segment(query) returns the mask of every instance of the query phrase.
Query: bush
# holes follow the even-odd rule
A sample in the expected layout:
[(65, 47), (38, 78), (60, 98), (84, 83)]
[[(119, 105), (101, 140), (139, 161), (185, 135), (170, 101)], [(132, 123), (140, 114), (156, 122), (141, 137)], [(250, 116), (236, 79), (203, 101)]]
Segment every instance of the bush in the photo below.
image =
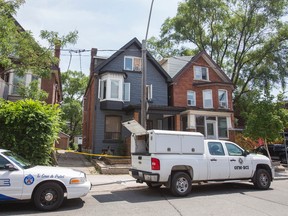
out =
[(51, 159), (50, 155), (52, 151), (54, 141), (58, 138), (58, 134), (60, 130), (60, 119), (61, 121), (60, 111), (57, 107), (57, 105), (48, 105), (44, 102), (29, 100), (21, 100), (14, 102), (0, 100), (0, 148), (8, 149), (13, 151), (27, 159), (34, 164), (43, 165), (51, 164)]

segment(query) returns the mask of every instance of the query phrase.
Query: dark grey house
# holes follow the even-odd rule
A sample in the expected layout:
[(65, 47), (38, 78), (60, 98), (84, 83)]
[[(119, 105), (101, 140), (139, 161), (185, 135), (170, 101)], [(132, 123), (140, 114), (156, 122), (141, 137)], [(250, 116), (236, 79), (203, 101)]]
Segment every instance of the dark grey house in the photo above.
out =
[[(121, 125), (123, 121), (134, 119), (140, 122), (141, 106), (141, 85), (142, 81), (141, 62), (141, 44), (135, 37), (121, 48), (108, 59), (98, 58), (95, 54), (97, 53), (92, 50), (91, 55), (91, 69), (90, 80), (84, 96), (83, 138), (83, 148), (94, 153), (105, 153), (108, 151), (118, 155), (129, 154), (129, 143), (130, 132)], [(146, 83), (148, 104), (147, 119), (147, 129), (175, 129), (174, 119), (183, 108), (168, 107), (168, 87), (171, 80), (169, 76), (152, 56), (148, 51), (147, 56), (147, 79)]]

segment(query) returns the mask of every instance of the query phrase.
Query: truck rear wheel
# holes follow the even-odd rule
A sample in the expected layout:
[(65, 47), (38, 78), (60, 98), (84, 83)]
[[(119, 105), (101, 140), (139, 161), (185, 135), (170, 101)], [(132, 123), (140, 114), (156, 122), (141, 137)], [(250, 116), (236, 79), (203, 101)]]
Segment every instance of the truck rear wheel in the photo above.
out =
[(171, 188), (170, 188), (173, 195), (176, 196), (187, 196), (191, 191), (192, 185), (192, 181), (190, 177), (187, 173), (181, 172), (175, 172), (172, 177)]
[(253, 180), (254, 185), (257, 189), (266, 190), (270, 187), (271, 181), (271, 177), (267, 170), (263, 169), (257, 169), (254, 177)]

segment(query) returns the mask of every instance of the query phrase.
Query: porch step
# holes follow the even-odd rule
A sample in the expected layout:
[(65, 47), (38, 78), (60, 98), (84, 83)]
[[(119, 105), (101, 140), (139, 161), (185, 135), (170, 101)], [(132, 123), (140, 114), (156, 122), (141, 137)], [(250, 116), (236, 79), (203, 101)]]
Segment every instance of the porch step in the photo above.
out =
[(92, 162), (94, 166), (95, 166), (97, 171), (98, 171), (102, 174), (129, 174), (129, 169), (131, 168), (131, 164), (130, 163), (120, 164), (112, 164), (114, 165), (106, 164), (104, 161), (93, 159)]

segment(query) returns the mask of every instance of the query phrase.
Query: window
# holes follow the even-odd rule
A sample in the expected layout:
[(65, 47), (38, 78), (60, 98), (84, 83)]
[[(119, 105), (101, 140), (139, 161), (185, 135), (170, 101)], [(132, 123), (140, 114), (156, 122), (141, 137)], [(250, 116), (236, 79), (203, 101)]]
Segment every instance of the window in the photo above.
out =
[(212, 90), (204, 90), (203, 93), (203, 104), (204, 108), (213, 108), (212, 92)]
[(146, 85), (146, 95), (147, 93), (146, 97), (148, 101), (152, 101), (153, 97), (153, 91), (152, 84), (148, 85)]
[(194, 67), (194, 79), (197, 80), (204, 80), (208, 81), (209, 79), (208, 73), (208, 69), (207, 67), (195, 66)]
[(218, 137), (221, 138), (226, 138), (228, 137), (227, 122), (227, 118), (225, 117), (218, 117)]
[[(102, 76), (100, 80), (99, 79), (98, 94), (99, 92), (98, 97), (101, 101), (102, 100), (123, 101), (124, 92), (124, 85), (123, 83), (124, 79), (122, 74), (107, 74), (103, 76)], [(130, 88), (126, 87), (129, 89), (126, 89), (126, 99), (128, 98), (130, 101)]]
[(228, 108), (228, 104), (227, 91), (225, 90), (218, 90), (219, 108)]
[(100, 82), (100, 99), (104, 100), (105, 98), (106, 100), (107, 88), (107, 80), (100, 80), (99, 84)]
[(26, 80), (26, 76), (18, 76), (18, 75), (14, 73), (13, 82), (13, 87), (12, 94), (20, 94), (18, 93), (19, 89), (19, 85), (25, 85), (26, 81), (24, 80)]
[(4, 170), (5, 165), (11, 162), (8, 161), (8, 160), (1, 156), (0, 157), (0, 170)]
[(141, 58), (137, 57), (125, 56), (124, 59), (124, 70), (135, 71), (141, 71)]
[(193, 91), (187, 91), (187, 105), (190, 106), (196, 106), (196, 101), (195, 92)]
[(226, 147), (228, 151), (228, 154), (231, 156), (242, 156), (243, 154), (243, 150), (241, 149), (237, 146), (232, 143), (225, 143)]
[(124, 83), (123, 88), (123, 101), (130, 101), (130, 83)]
[(219, 142), (210, 142), (208, 143), (209, 153), (212, 155), (218, 155), (222, 156), (225, 155), (223, 147), (221, 143)]
[(202, 133), (205, 137), (205, 125), (204, 116), (196, 116), (196, 131)]
[(119, 91), (120, 81), (118, 80), (111, 80), (111, 93), (110, 98), (113, 99), (119, 99)]
[(107, 140), (119, 140), (121, 137), (121, 116), (106, 116), (105, 119), (105, 126), (104, 139)]

